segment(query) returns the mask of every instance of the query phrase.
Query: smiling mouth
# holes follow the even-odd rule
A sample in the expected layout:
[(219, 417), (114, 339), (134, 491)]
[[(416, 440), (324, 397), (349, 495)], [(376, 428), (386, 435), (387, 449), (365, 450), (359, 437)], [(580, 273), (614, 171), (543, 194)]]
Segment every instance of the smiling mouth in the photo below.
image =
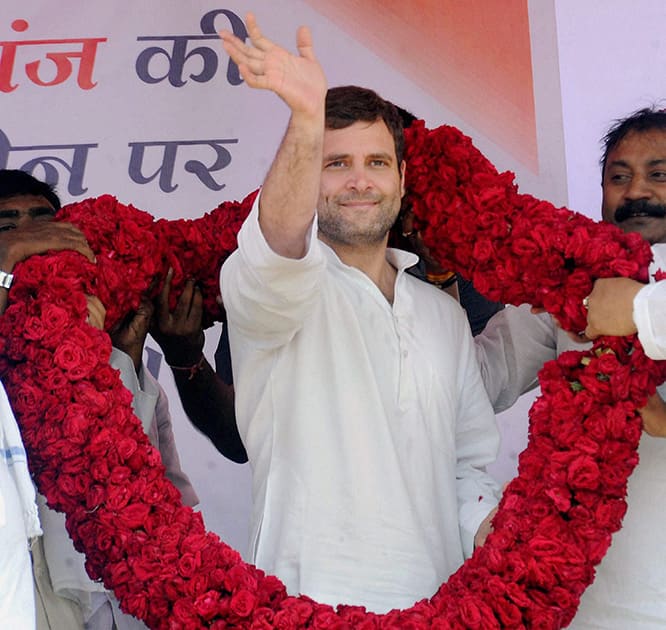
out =
[(371, 200), (364, 201), (350, 201), (341, 203), (340, 205), (347, 208), (355, 210), (372, 209), (377, 206), (378, 202)]

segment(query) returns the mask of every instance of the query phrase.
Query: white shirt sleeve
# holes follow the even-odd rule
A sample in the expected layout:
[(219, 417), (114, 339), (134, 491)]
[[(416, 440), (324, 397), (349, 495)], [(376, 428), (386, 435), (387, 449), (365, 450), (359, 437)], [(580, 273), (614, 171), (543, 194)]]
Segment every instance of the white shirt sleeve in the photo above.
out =
[(492, 477), (487, 473), (485, 467), (496, 459), (499, 447), (499, 435), (493, 411), (487, 397), (475, 357), (471, 335), (468, 330), (458, 350), (460, 365), (458, 384), (460, 393), (456, 429), (456, 480), (459, 514), (460, 533), (464, 557), (470, 557), (474, 548), (474, 537), (481, 523), (488, 514), (498, 503), (499, 487)]
[(647, 355), (651, 358), (657, 360), (666, 360), (666, 279), (662, 281), (647, 285), (640, 290), (634, 299), (633, 308), (633, 318), (637, 328), (639, 339)]
[(547, 313), (536, 315), (530, 312), (530, 305), (524, 304), (519, 307), (507, 306), (492, 317), (484, 330), (474, 338), (476, 354), (484, 384), (492, 405), (496, 413), (506, 410), (514, 404), (520, 395), (536, 386), (538, 372), (546, 362), (555, 359), (557, 355), (557, 340), (555, 325)]
[(317, 237), (316, 218), (308, 239), (306, 255), (300, 259), (286, 258), (274, 252), (266, 241), (259, 224), (259, 197), (257, 197), (250, 214), (244, 223), (238, 235), (238, 248), (225, 262), (220, 272), (221, 293), (229, 321), (244, 335), (251, 338), (255, 347), (273, 348), (287, 343), (299, 329), (303, 320), (311, 311), (317, 299), (319, 286), (325, 267), (325, 258)]
[(136, 372), (133, 362), (127, 354), (116, 348), (112, 348), (109, 364), (118, 371), (123, 385), (132, 395), (132, 409), (141, 422), (144, 432), (151, 438), (151, 427), (154, 417), (158, 394), (157, 387), (150, 382), (146, 383)]

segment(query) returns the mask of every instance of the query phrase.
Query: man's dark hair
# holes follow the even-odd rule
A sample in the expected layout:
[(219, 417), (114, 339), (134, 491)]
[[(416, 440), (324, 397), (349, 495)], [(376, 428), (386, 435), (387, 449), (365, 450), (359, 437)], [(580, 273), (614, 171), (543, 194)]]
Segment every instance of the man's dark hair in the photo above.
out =
[(40, 181), (25, 171), (8, 169), (0, 169), (0, 199), (5, 199), (17, 196), (28, 195), (41, 196), (48, 200), (55, 210), (61, 209), (61, 203), (53, 185)]
[(343, 129), (359, 121), (372, 123), (381, 119), (386, 125), (393, 137), (398, 164), (404, 159), (404, 137), (402, 120), (397, 108), (391, 103), (381, 98), (377, 93), (372, 90), (355, 86), (340, 86), (328, 90), (326, 98), (326, 118), (325, 125), (327, 129)]
[(639, 133), (643, 133), (654, 130), (657, 130), (666, 132), (666, 109), (657, 109), (653, 106), (640, 109), (636, 111), (624, 118), (616, 120), (602, 139), (603, 153), (600, 163), (603, 178), (609, 153), (630, 133), (634, 132)]

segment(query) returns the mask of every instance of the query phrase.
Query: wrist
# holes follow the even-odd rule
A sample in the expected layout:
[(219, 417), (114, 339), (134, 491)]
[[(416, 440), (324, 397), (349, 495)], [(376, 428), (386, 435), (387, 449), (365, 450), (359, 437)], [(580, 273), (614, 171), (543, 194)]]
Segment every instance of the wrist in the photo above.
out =
[(205, 341), (205, 337), (202, 330), (195, 338), (192, 336), (186, 336), (155, 334), (153, 336), (160, 346), (166, 362), (169, 366), (189, 366), (195, 364), (201, 358)]
[(193, 380), (199, 373), (203, 371), (207, 363), (204, 355), (201, 353), (197, 361), (188, 365), (175, 365), (168, 362), (167, 363), (174, 373), (174, 375), (179, 373), (187, 377), (187, 381)]

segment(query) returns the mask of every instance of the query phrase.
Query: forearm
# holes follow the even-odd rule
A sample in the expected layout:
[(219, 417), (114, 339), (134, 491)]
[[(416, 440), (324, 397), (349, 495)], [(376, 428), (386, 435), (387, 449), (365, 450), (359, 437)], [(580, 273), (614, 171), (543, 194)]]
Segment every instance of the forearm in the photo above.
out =
[(263, 234), (272, 250), (283, 256), (291, 258), (301, 258), (306, 252), (306, 236), (312, 223), (318, 196), (319, 182), (321, 173), (324, 120), (323, 99), (321, 106), (312, 115), (292, 115), (287, 130), (262, 188), (259, 210), (259, 223)]
[(233, 386), (224, 383), (217, 375), (205, 358), (201, 365), (196, 371), (172, 369), (175, 381), (184, 410), (194, 426), (211, 440), (219, 452), (229, 459), (237, 463), (245, 463), (248, 458), (237, 428), (234, 407), (234, 393)]
[(477, 359), (486, 390), (496, 414), (512, 406), (520, 395), (537, 384), (537, 374), (546, 361), (556, 358), (556, 336), (553, 324), (549, 316), (532, 314), (526, 304), (520, 307), (508, 306), (490, 319), (484, 331), (474, 338)]

